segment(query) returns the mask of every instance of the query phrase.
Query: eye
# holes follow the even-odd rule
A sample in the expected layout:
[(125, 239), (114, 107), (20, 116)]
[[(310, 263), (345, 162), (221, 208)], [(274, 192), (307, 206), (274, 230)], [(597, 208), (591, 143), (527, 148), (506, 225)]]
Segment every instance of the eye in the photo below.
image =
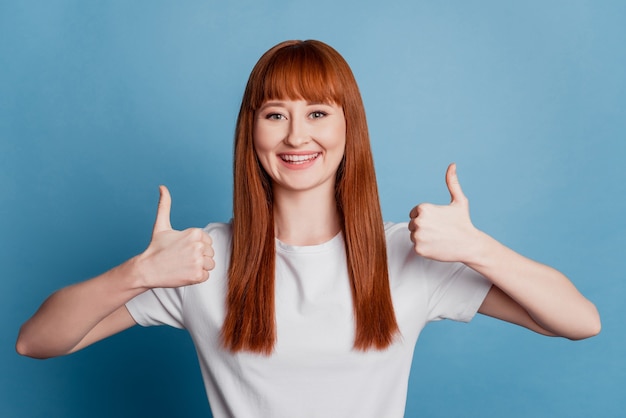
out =
[(315, 119), (321, 118), (327, 115), (327, 113), (322, 111), (315, 111), (310, 113), (310, 118)]
[(280, 120), (285, 119), (284, 115), (283, 115), (279, 113), (270, 113), (266, 115), (265, 118), (271, 120)]

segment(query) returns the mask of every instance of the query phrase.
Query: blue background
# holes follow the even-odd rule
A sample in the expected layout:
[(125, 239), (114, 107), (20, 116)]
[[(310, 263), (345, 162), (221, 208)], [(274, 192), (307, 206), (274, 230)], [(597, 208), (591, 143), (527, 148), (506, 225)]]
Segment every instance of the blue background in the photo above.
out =
[(543, 337), (481, 316), (467, 326), (446, 321), (427, 327), (418, 343), (410, 381), (407, 416), (448, 417), (617, 417), (626, 411), (626, 336), (623, 322), (626, 190), (623, 162), (626, 155), (626, 2), (617, 1), (410, 1), (308, 2), (252, 1), (1, 1), (0, 5), (0, 417), (71, 417), (210, 416), (192, 343), (185, 332), (161, 327), (135, 328), (68, 357), (42, 361), (19, 357), (13, 349), (18, 328), (52, 291), (106, 270), (143, 250), (149, 241), (160, 183), (168, 184), (173, 196), (172, 224), (179, 229), (231, 218), (232, 136), (239, 103), (249, 71), (264, 51), (281, 40), (314, 38), (329, 42), (345, 56), (359, 81), (368, 114), (385, 219), (404, 222), (411, 207), (420, 202), (446, 203), (449, 199), (444, 181), (446, 164), (456, 160), (475, 224), (519, 252), (561, 269), (600, 308), (604, 329), (598, 337), (578, 342)]

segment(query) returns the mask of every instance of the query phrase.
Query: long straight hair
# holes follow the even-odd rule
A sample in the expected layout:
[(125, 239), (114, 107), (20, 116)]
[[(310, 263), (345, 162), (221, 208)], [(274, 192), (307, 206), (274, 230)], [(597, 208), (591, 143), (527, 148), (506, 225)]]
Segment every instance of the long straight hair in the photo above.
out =
[(343, 233), (356, 327), (354, 348), (363, 351), (373, 348), (381, 350), (391, 345), (398, 330), (389, 285), (385, 236), (364, 108), (358, 87), (349, 66), (339, 53), (329, 46), (319, 41), (287, 41), (273, 47), (263, 55), (252, 70), (244, 93), (235, 131), (234, 164), (234, 193), (232, 229), (232, 243), (225, 319), (222, 329), (222, 341), (225, 348), (235, 352), (243, 350), (271, 355), (276, 339), (274, 283), (275, 279), (275, 239), (272, 188), (271, 180), (257, 159), (253, 144), (254, 113), (268, 100), (306, 100), (312, 102), (334, 103), (342, 107), (346, 122), (346, 138), (345, 153), (336, 175), (335, 196)]

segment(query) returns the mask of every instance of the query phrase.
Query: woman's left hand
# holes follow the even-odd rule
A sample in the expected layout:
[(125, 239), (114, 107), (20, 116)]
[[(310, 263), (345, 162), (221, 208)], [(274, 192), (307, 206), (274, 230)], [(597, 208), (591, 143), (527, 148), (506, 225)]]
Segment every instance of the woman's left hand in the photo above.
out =
[(456, 172), (456, 164), (452, 163), (448, 167), (446, 174), (446, 183), (452, 200), (449, 205), (436, 205), (428, 203), (423, 203), (413, 208), (410, 213), (409, 227), (411, 240), (414, 244), (414, 249), (417, 254), (437, 261), (466, 262), (471, 260), (471, 254), (476, 251), (476, 246), (480, 241), (480, 231), (475, 228), (471, 221), (469, 211), (469, 202), (462, 190)]
[(469, 213), (469, 203), (462, 190), (457, 177), (455, 164), (450, 164), (446, 174), (446, 181), (451, 197), (450, 205), (420, 204), (411, 211), (409, 227), (415, 252), (425, 257), (439, 261), (462, 262), (488, 279), (494, 285), (479, 309), (481, 313), (526, 327), (539, 333), (575, 339), (587, 338), (600, 332), (601, 326), (599, 315), (595, 305), (585, 298), (563, 274), (553, 268), (526, 258), (506, 247), (473, 226)]

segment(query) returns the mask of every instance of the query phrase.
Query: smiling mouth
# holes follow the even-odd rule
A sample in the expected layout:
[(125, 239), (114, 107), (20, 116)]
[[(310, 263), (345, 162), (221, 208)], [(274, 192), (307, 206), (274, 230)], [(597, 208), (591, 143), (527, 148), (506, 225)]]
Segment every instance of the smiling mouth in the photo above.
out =
[(307, 154), (305, 155), (282, 154), (278, 156), (284, 161), (291, 164), (303, 164), (314, 160), (320, 155), (319, 151), (318, 153)]

